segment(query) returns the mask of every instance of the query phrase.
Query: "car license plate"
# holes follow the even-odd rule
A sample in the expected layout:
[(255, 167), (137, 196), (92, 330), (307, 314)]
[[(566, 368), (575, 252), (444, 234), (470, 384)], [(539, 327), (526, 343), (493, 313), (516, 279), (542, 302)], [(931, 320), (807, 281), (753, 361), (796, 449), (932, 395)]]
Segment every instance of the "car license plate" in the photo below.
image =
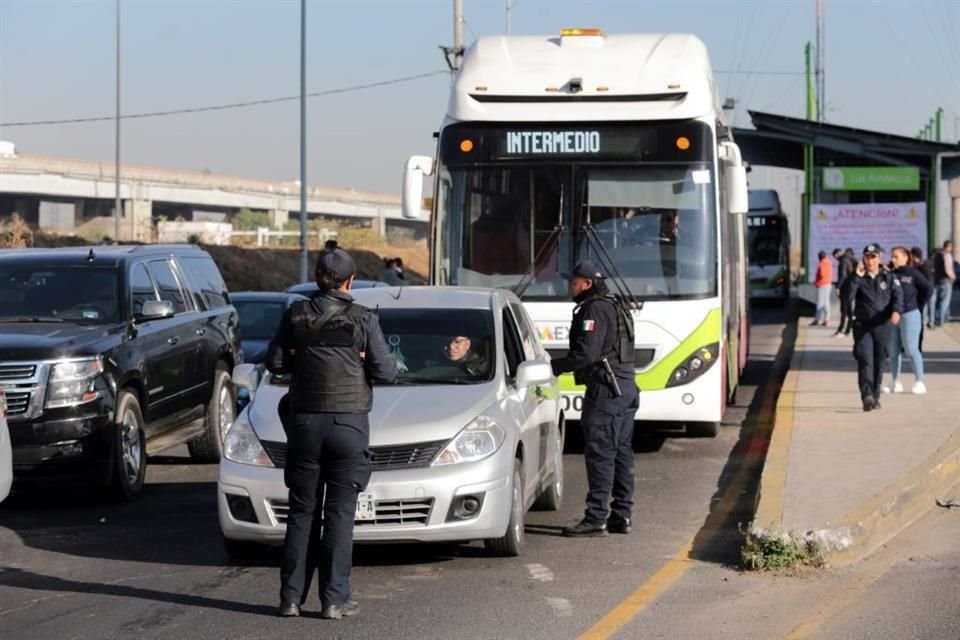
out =
[(355, 520), (367, 521), (368, 520), (376, 520), (376, 504), (374, 494), (370, 493), (359, 493), (358, 498), (355, 517)]

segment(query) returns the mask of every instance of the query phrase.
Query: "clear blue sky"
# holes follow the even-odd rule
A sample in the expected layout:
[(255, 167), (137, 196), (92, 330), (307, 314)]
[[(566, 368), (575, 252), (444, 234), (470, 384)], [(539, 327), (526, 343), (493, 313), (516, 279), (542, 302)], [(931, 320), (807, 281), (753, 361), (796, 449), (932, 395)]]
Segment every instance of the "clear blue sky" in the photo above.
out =
[[(299, 2), (280, 0), (122, 0), (123, 112), (135, 113), (295, 95), (299, 92)], [(827, 119), (831, 122), (913, 136), (940, 105), (946, 109), (945, 134), (953, 140), (960, 108), (960, 1), (879, 2), (826, 0)], [(114, 111), (114, 1), (3, 0), (0, 4), (0, 123), (108, 115)], [(715, 70), (803, 72), (803, 43), (815, 39), (814, 0), (792, 1), (685, 2), (514, 0), (511, 31), (515, 34), (556, 34), (564, 26), (599, 26), (610, 32), (693, 32), (707, 44)], [(403, 162), (410, 153), (433, 153), (432, 132), (440, 125), (450, 80), (440, 75), (406, 84), (311, 99), (308, 112), (310, 183), (396, 192), (399, 188)], [(452, 43), (452, 0), (326, 1), (308, 2), (308, 91), (320, 91), (445, 69), (438, 45)], [(124, 121), (123, 162), (274, 179), (298, 178), (298, 103), (292, 102), (227, 111)], [(0, 128), (0, 139), (14, 141), (23, 152), (113, 161), (113, 123)], [(735, 97), (744, 107), (802, 117), (804, 110), (802, 75), (717, 74), (722, 97)], [(464, 0), (467, 41), (505, 31), (505, 0)], [(747, 114), (738, 108), (735, 124), (749, 126)]]

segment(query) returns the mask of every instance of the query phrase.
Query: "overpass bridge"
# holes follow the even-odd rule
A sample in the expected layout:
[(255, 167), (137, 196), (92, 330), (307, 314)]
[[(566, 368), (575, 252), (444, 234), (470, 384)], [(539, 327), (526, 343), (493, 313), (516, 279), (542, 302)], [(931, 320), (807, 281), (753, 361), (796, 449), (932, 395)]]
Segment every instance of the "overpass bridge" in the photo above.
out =
[[(273, 227), (281, 227), (300, 210), (299, 181), (275, 181), (155, 168), (121, 165), (120, 197), (123, 203), (119, 240), (148, 242), (153, 238), (154, 221), (161, 216), (171, 219), (228, 221), (238, 211), (244, 208), (268, 213)], [(16, 213), (33, 226), (60, 231), (69, 231), (91, 220), (112, 218), (115, 205), (115, 164), (17, 153), (7, 146), (0, 155), (0, 219)], [(399, 195), (308, 185), (307, 200), (308, 216), (360, 223), (386, 235), (388, 228), (410, 229), (417, 238), (426, 234), (427, 213), (419, 221), (402, 218)], [(113, 236), (113, 226), (110, 222), (108, 235)]]

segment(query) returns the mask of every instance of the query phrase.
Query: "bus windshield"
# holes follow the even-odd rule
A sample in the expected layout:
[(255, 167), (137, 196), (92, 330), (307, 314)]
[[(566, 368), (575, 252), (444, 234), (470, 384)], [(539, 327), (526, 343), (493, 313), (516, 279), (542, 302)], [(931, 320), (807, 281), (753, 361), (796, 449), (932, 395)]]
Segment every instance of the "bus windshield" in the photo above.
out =
[(764, 266), (781, 264), (785, 260), (786, 240), (786, 219), (780, 216), (772, 217), (751, 216), (748, 220), (748, 260), (751, 265)]
[(688, 121), (669, 123), (576, 124), (540, 125), (453, 125), (444, 130), (440, 144), (435, 219), (435, 279), (438, 284), (516, 288), (522, 284), (525, 300), (558, 300), (567, 298), (567, 287), (560, 274), (570, 270), (578, 261), (590, 259), (608, 267), (612, 264), (633, 294), (644, 299), (701, 298), (717, 294), (717, 223), (711, 130), (702, 122)]

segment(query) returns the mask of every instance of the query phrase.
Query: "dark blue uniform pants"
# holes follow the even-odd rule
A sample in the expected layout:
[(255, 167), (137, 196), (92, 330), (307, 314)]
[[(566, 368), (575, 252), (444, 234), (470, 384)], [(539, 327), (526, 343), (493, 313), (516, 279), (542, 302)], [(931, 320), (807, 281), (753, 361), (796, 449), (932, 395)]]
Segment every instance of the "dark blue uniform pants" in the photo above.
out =
[(588, 483), (585, 516), (587, 522), (598, 525), (605, 523), (610, 512), (622, 518), (631, 517), (633, 505), (634, 473), (634, 454), (632, 446), (635, 414), (639, 404), (639, 394), (634, 380), (617, 378), (623, 395), (617, 399), (608, 385), (600, 383), (588, 385), (584, 399), (581, 423), (585, 445), (584, 453)]
[(892, 338), (893, 325), (888, 322), (879, 325), (866, 325), (855, 323), (853, 328), (854, 342), (853, 354), (858, 364), (858, 382), (862, 399), (872, 398), (876, 399), (880, 398), (883, 368), (889, 355), (888, 348)]
[(368, 418), (366, 414), (318, 414), (293, 414), (288, 430), (288, 452), (284, 475), (289, 492), (289, 510), (281, 574), (281, 603), (302, 603), (306, 600), (315, 567), (319, 574), (319, 597), (323, 605), (340, 605), (349, 600), (352, 563), (352, 537), (358, 493), (367, 487), (371, 471), (368, 449), (369, 439)]

